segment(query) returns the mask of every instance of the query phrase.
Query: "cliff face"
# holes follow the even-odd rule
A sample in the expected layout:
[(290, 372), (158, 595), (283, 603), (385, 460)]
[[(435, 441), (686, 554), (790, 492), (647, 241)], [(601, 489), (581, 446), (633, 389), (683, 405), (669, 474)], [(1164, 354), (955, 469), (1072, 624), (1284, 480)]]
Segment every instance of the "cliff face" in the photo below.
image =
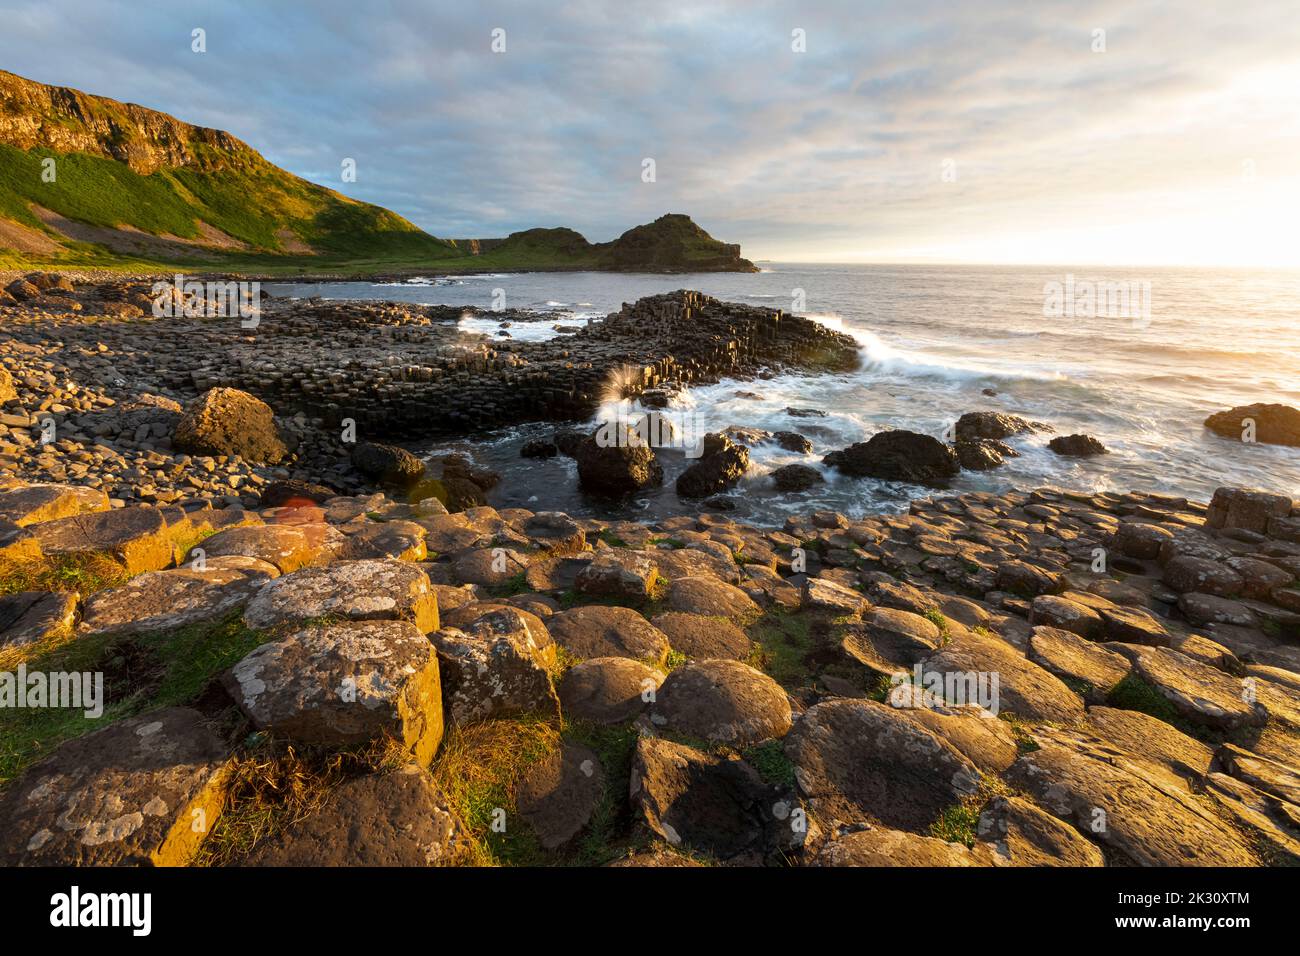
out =
[(0, 70), (0, 142), (24, 151), (41, 147), (60, 153), (80, 153), (120, 161), (137, 173), (148, 174), (165, 167), (220, 168), (225, 164), (250, 165), (266, 162), (243, 142), (223, 131), (194, 126), (162, 112), (80, 92), (71, 88), (46, 85)]

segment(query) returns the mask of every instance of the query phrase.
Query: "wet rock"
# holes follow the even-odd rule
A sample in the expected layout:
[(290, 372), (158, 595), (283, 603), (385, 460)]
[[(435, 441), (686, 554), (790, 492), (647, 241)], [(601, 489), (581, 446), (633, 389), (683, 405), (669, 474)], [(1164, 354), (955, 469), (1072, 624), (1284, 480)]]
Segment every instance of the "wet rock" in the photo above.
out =
[(953, 448), (962, 469), (979, 471), (988, 470), (1003, 465), (1007, 458), (1019, 457), (1019, 452), (1003, 442), (986, 438), (959, 440), (953, 444)]
[(785, 739), (784, 752), (793, 763), (801, 792), (812, 802), (813, 812), (825, 826), (835, 821), (846, 823), (865, 822), (923, 832), (944, 808), (975, 792), (980, 777), (977, 768), (951, 745), (892, 708), (867, 700), (835, 699), (818, 703), (801, 715)]
[(624, 723), (635, 718), (648, 708), (666, 676), (660, 671), (627, 657), (605, 657), (585, 660), (569, 669), (560, 684), (559, 693), (564, 713), (572, 718), (604, 724)]
[(651, 713), (651, 720), (657, 727), (692, 738), (742, 749), (770, 738), (783, 736), (791, 727), (791, 707), (784, 691), (772, 678), (736, 660), (706, 660), (681, 666), (668, 675), (657, 695)]
[(1256, 403), (1212, 414), (1204, 422), (1205, 427), (1219, 436), (1242, 442), (1248, 428), (1253, 426), (1253, 440), (1262, 443), (1300, 447), (1300, 409), (1280, 404)]
[(196, 710), (173, 707), (126, 719), (61, 744), (51, 755), (30, 768), (0, 796), (0, 864), (8, 866), (102, 866), (135, 865), (174, 866), (186, 864), (220, 817), (223, 803), (222, 786), (229, 748)]
[(932, 437), (908, 431), (898, 430), (880, 432), (864, 443), (857, 443), (841, 451), (832, 452), (823, 459), (824, 463), (854, 477), (866, 477), (907, 482), (935, 487), (945, 487), (959, 471), (957, 456), (952, 450)]
[(739, 481), (749, 467), (749, 453), (747, 448), (718, 433), (705, 435), (702, 457), (683, 472), (677, 480), (675, 488), (680, 498), (704, 498), (732, 487)]
[(796, 432), (788, 431), (779, 431), (774, 433), (773, 437), (779, 447), (785, 450), (802, 454), (810, 454), (813, 449), (813, 443), (804, 436)]
[(412, 623), (422, 634), (439, 628), (438, 604), (427, 575), (421, 568), (410, 563), (393, 560), (368, 560), (342, 563), (326, 567), (304, 569), (284, 576), (266, 585), (248, 603), (243, 618), (248, 627), (260, 630), (329, 618), (357, 621), (404, 621)]
[(256, 464), (275, 464), (288, 455), (288, 449), (277, 428), (272, 409), (262, 401), (247, 393), (234, 388), (212, 388), (189, 405), (178, 422), (172, 440), (175, 448), (194, 455), (235, 456)]
[(1026, 432), (1039, 431), (1051, 431), (1050, 427), (1041, 423), (1026, 420), (1017, 416), (989, 411), (964, 413), (958, 420), (954, 429), (955, 438), (959, 442), (983, 439), (999, 440)]
[(1085, 434), (1074, 434), (1072, 435), (1055, 437), (1049, 441), (1048, 448), (1058, 455), (1069, 457), (1091, 457), (1109, 453), (1104, 445), (1096, 438)]
[(604, 790), (605, 776), (598, 756), (586, 747), (569, 740), (545, 757), (529, 766), (517, 784), (517, 806), (519, 813), (533, 830), (543, 848), (554, 850), (570, 842), (586, 828), (595, 812)]
[(667, 637), (636, 611), (626, 608), (593, 605), (575, 608), (555, 614), (547, 623), (553, 639), (575, 658), (584, 659), (618, 656), (643, 661), (655, 667), (662, 667), (670, 648)]
[(259, 646), (222, 676), (227, 690), (256, 727), (301, 743), (347, 746), (364, 744), (386, 733), (396, 739), (425, 766), (437, 751), (444, 731), (437, 654), (425, 635), (409, 622), (368, 620), (305, 627), (278, 640)]
[(413, 763), (396, 770), (347, 780), (332, 791), (317, 810), (292, 824), (287, 830), (259, 844), (240, 864), (244, 866), (296, 867), (422, 867), (448, 864), (453, 858), (460, 835), (454, 819), (428, 772)]
[(817, 484), (824, 482), (824, 478), (817, 469), (807, 465), (799, 464), (789, 464), (776, 469), (771, 474), (772, 482), (778, 490), (785, 492), (794, 492), (807, 490)]
[(663, 470), (652, 449), (643, 443), (629, 441), (619, 444), (601, 444), (596, 437), (587, 437), (576, 451), (580, 486), (586, 491), (608, 497), (622, 497), (663, 483)]
[(425, 463), (405, 449), (394, 445), (380, 443), (362, 442), (355, 446), (350, 455), (352, 466), (360, 473), (381, 483), (400, 487), (413, 485), (423, 477), (425, 472)]

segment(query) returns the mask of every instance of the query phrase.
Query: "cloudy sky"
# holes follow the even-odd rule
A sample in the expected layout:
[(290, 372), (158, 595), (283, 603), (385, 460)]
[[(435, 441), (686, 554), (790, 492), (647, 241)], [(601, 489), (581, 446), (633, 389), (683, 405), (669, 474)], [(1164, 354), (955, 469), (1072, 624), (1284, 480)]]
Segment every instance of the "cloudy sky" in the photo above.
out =
[[(608, 2), (489, 3), (347, 0), (292, 3), (261, 0), (0, 0), (0, 69), (168, 111), (185, 120), (230, 131), (296, 174), (394, 209), (437, 236), (495, 236), (536, 225), (569, 225), (598, 242), (665, 212), (687, 212), (718, 238), (739, 242), (753, 259), (1300, 265), (1300, 25), (1295, 0), (1027, 0), (999, 3), (901, 2)], [(357, 182), (341, 183), (342, 159), (356, 159)], [(195, 28), (206, 30), (206, 54), (191, 51)], [(655, 182), (642, 182), (644, 159), (655, 160)], [(493, 30), (504, 30), (505, 52), (492, 52)]]

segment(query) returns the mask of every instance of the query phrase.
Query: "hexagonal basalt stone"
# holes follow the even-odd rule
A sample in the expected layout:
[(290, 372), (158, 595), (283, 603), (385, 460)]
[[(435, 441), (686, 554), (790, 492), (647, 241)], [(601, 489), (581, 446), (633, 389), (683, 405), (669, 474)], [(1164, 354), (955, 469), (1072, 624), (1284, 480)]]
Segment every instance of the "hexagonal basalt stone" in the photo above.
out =
[(109, 511), (79, 514), (33, 525), (30, 529), (42, 552), (49, 556), (91, 554), (104, 555), (122, 563), (129, 574), (165, 569), (173, 562), (174, 548), (164, 517), (158, 509), (146, 505)]
[(241, 864), (245, 866), (303, 867), (350, 866), (424, 867), (448, 864), (454, 855), (460, 831), (444, 799), (425, 770), (413, 763), (393, 772), (359, 777), (343, 783), (327, 797), (320, 808), (285, 831), (259, 845)]
[(413, 753), (417, 760), (426, 765), (437, 750), (444, 730), (437, 654), (427, 638), (411, 623), (394, 621), (363, 621), (305, 627), (279, 640), (259, 646), (225, 674), (222, 681), (255, 726), (298, 742), (345, 746), (367, 742), (383, 734), (391, 735)]
[(586, 660), (569, 669), (560, 684), (559, 695), (565, 713), (570, 717), (602, 724), (616, 724), (632, 720), (649, 707), (666, 676), (661, 672), (633, 659), (622, 657), (603, 657)]
[(548, 628), (555, 641), (573, 656), (582, 659), (614, 656), (627, 657), (646, 662), (654, 666), (662, 666), (670, 649), (666, 636), (634, 610), (620, 607), (593, 605), (563, 611), (548, 619)]
[(783, 736), (791, 727), (791, 707), (785, 691), (770, 677), (739, 661), (727, 660), (706, 660), (680, 667), (669, 675), (659, 690), (651, 714), (652, 723), (667, 730), (712, 743), (743, 748), (770, 738)]
[(75, 592), (49, 592), (31, 591), (13, 593), (0, 598), (0, 646), (21, 646), (37, 642), (53, 636), (70, 634), (74, 628), (79, 597)]
[(65, 743), (30, 769), (0, 797), (0, 865), (72, 866), (185, 865), (222, 813), (221, 789), (229, 748), (197, 711), (186, 708), (168, 708), (121, 721)]
[(247, 605), (243, 620), (249, 628), (266, 629), (288, 624), (334, 617), (350, 620), (398, 620), (411, 622), (424, 634), (439, 628), (437, 600), (426, 573), (413, 563), (396, 560), (368, 560), (341, 563), (319, 568), (308, 568), (288, 574), (265, 586)]
[(334, 528), (322, 523), (308, 524), (280, 524), (236, 527), (221, 531), (203, 541), (201, 547), (208, 557), (241, 555), (256, 558), (274, 564), (284, 575), (311, 565), (327, 563), (343, 543), (343, 536)]
[(545, 625), (533, 614), (514, 608), (499, 608), (480, 615), (461, 630), (449, 628), (435, 632), (429, 637), (438, 650), (442, 672), (444, 705), (451, 720), (460, 724), (487, 718), (532, 713), (559, 715), (559, 701), (551, 682), (550, 673), (555, 663), (556, 650)]
[(158, 634), (200, 623), (219, 620), (244, 605), (274, 573), (215, 567), (200, 571), (187, 567), (141, 574), (120, 587), (99, 592), (86, 601), (80, 630), (87, 634)]
[(79, 486), (46, 484), (24, 486), (0, 492), (0, 517), (6, 518), (21, 526), (26, 526), (88, 512), (101, 512), (109, 510), (109, 499), (103, 491)]

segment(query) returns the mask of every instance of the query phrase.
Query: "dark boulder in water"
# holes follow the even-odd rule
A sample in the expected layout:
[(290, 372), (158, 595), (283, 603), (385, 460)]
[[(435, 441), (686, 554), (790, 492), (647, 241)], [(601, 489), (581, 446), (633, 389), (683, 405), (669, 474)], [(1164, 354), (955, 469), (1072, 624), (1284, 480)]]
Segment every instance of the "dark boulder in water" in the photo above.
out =
[(813, 446), (811, 441), (799, 433), (790, 431), (781, 431), (775, 433), (774, 437), (778, 445), (785, 450), (806, 454), (811, 453)]
[(1015, 415), (989, 411), (964, 413), (955, 424), (954, 436), (957, 441), (969, 441), (977, 439), (988, 439), (999, 440), (1021, 433), (1035, 431), (1052, 431), (1051, 427), (1041, 422), (1030, 421)]
[(1074, 434), (1067, 436), (1060, 436), (1052, 439), (1048, 445), (1049, 449), (1059, 455), (1071, 457), (1089, 457), (1109, 453), (1104, 445), (1097, 439), (1091, 436), (1083, 434)]
[(676, 481), (676, 490), (679, 497), (694, 498), (708, 497), (735, 485), (749, 467), (749, 450), (721, 433), (713, 433), (705, 436), (703, 443), (703, 454), (699, 461), (689, 467)]
[(792, 417), (804, 418), (815, 417), (827, 417), (827, 412), (819, 409), (805, 408), (787, 407), (785, 410), (786, 414)]
[(414, 484), (424, 475), (425, 463), (405, 449), (392, 445), (380, 443), (362, 442), (351, 451), (351, 462), (354, 468), (366, 476), (386, 484), (404, 486)]
[(559, 449), (554, 440), (540, 439), (535, 439), (527, 442), (521, 447), (520, 452), (521, 457), (530, 458), (550, 458), (559, 455)]
[(648, 487), (663, 485), (663, 469), (652, 449), (632, 436), (626, 442), (610, 444), (599, 441), (596, 436), (589, 436), (576, 450), (580, 486), (588, 492), (609, 497), (620, 497), (629, 495)]
[(1005, 464), (1005, 459), (1011, 457), (1019, 457), (1019, 453), (1001, 441), (990, 439), (958, 440), (953, 446), (961, 467), (967, 470), (988, 470)]
[(1300, 447), (1300, 409), (1280, 404), (1256, 404), (1235, 407), (1230, 410), (1210, 415), (1204, 422), (1205, 427), (1221, 437), (1248, 442), (1252, 436), (1255, 442)]
[(771, 474), (775, 486), (782, 491), (803, 491), (825, 480), (817, 469), (807, 465), (799, 464), (790, 464), (774, 470)]
[(854, 444), (848, 448), (824, 456), (823, 463), (852, 476), (902, 481), (936, 487), (945, 487), (960, 470), (956, 452), (931, 436), (903, 430), (879, 432), (867, 442)]

